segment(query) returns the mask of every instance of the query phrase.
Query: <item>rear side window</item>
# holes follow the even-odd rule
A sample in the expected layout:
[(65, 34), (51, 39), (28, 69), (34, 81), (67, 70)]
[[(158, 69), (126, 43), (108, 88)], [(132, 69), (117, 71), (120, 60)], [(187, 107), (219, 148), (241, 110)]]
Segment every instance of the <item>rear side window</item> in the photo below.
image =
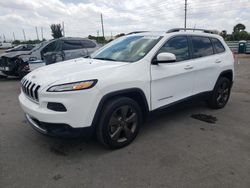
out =
[(194, 58), (204, 57), (206, 56), (213, 55), (213, 49), (212, 44), (209, 38), (205, 37), (193, 36), (192, 39), (193, 50), (193, 54)]
[(96, 46), (97, 45), (93, 42), (89, 40), (82, 40), (81, 42), (83, 47), (86, 48), (95, 48)]
[(164, 52), (172, 53), (175, 54), (176, 58), (177, 63), (178, 62), (186, 60), (188, 60), (190, 56), (189, 57), (189, 52), (188, 41), (186, 36), (177, 36), (167, 41), (162, 47), (159, 51), (158, 54)]
[(77, 41), (71, 40), (65, 40), (63, 43), (63, 50), (72, 50), (79, 49), (83, 48), (81, 42), (76, 40)]
[(210, 39), (212, 40), (214, 47), (215, 53), (221, 53), (225, 51), (225, 49), (223, 45), (218, 39), (214, 38)]

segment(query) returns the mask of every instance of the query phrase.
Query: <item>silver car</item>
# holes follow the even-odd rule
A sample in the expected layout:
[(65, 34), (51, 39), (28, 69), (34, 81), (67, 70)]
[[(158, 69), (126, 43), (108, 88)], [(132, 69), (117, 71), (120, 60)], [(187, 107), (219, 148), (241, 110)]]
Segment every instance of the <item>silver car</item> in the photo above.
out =
[(67, 37), (62, 37), (62, 38), (45, 41), (38, 44), (30, 51), (23, 53), (16, 53), (10, 57), (6, 56), (1, 58), (0, 63), (0, 70), (7, 76), (17, 76), (22, 77), (31, 71), (39, 67), (50, 64), (62, 61), (76, 58), (80, 57), (84, 57), (88, 56), (99, 48), (99, 45), (94, 41), (85, 38)]

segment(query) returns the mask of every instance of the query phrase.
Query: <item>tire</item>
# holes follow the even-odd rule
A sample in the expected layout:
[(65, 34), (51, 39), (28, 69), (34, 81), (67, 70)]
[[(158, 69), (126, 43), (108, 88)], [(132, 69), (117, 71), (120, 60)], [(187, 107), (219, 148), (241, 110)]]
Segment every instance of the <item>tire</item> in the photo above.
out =
[(104, 107), (101, 114), (100, 120), (97, 126), (96, 131), (96, 135), (99, 142), (105, 146), (112, 149), (118, 149), (126, 146), (130, 144), (134, 140), (138, 133), (142, 122), (142, 113), (140, 108), (138, 104), (133, 100), (129, 98), (125, 97), (118, 97), (120, 98), (115, 98), (107, 102)]
[(25, 65), (24, 64), (20, 64), (17, 71), (18, 77), (21, 79), (29, 73), (26, 71), (24, 71)]
[(208, 102), (210, 108), (216, 109), (220, 109), (224, 107), (227, 103), (229, 99), (231, 91), (232, 82), (227, 78), (225, 77), (221, 77), (217, 82), (210, 98)]

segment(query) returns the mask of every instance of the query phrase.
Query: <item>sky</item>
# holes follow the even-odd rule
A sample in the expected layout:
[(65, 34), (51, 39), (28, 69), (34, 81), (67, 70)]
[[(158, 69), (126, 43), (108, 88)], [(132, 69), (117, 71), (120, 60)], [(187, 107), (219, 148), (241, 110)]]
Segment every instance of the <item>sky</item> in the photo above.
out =
[[(52, 38), (51, 35), (50, 25), (54, 23), (60, 23), (64, 22), (65, 28), (65, 36), (80, 37), (86, 37), (89, 35), (97, 35), (97, 32), (102, 35), (100, 14), (103, 13), (104, 29), (104, 34), (109, 37), (121, 33), (126, 33), (134, 31), (166, 31), (172, 28), (184, 26), (184, 4), (185, 0), (103, 0), (0, 0), (0, 35), (2, 39), (4, 34), (6, 39), (13, 40), (13, 32), (16, 39), (24, 40), (23, 31), (24, 29), (27, 39), (37, 39), (35, 26), (38, 30), (39, 39), (41, 39), (41, 28), (42, 28), (44, 38), (48, 39)], [(222, 30), (227, 30), (228, 33), (231, 33), (234, 25), (242, 22), (250, 33), (250, 0), (212, 0), (208, 1), (200, 0), (187, 0), (187, 27)]]

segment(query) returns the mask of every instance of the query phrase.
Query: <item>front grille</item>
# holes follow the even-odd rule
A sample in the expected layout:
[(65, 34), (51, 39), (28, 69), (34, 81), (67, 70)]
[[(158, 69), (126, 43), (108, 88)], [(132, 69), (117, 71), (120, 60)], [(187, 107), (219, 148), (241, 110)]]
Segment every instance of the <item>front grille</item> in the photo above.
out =
[(28, 80), (24, 78), (25, 79), (22, 79), (21, 83), (22, 91), (24, 92), (27, 97), (36, 102), (38, 102), (39, 101), (38, 92), (40, 88), (40, 85), (36, 84), (31, 81)]

